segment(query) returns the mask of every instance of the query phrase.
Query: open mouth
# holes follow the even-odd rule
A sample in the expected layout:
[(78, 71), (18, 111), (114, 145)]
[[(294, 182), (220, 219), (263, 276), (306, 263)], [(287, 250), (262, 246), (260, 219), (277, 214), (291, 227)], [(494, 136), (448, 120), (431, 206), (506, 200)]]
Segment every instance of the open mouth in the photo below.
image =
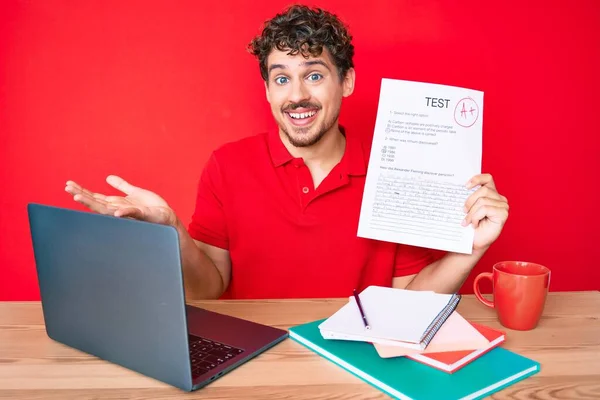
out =
[(298, 126), (305, 126), (311, 123), (315, 120), (319, 110), (314, 109), (312, 110), (308, 110), (300, 112), (298, 110), (292, 111), (286, 111), (285, 113), (288, 119), (293, 125)]

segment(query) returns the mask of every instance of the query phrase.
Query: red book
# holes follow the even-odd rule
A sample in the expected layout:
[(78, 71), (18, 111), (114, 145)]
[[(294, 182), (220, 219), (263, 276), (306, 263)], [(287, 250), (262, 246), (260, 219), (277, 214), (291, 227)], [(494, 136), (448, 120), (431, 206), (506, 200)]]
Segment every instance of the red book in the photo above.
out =
[(484, 336), (490, 341), (489, 345), (485, 348), (474, 350), (453, 351), (445, 352), (405, 355), (406, 357), (446, 372), (453, 373), (505, 341), (505, 332), (471, 322), (472, 325)]

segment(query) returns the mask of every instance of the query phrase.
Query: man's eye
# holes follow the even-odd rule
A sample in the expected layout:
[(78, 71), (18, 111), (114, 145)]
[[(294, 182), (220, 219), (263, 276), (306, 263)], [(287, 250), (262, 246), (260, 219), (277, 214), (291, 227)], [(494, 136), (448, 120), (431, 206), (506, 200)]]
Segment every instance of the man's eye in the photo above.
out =
[(288, 78), (284, 77), (277, 77), (275, 80), (276, 83), (280, 85), (282, 85), (288, 82)]
[(311, 81), (317, 81), (321, 79), (322, 79), (322, 75), (317, 73), (315, 73), (310, 75), (309, 75), (308, 79)]

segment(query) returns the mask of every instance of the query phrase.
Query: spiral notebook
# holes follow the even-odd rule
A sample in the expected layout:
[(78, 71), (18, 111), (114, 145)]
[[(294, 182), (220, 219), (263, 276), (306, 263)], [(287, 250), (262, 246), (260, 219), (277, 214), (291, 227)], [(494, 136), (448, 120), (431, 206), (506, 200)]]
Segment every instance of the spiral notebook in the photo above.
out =
[(331, 339), (357, 341), (403, 346), (418, 349), (424, 349), (429, 343), (446, 320), (456, 308), (460, 300), (460, 294), (441, 294), (433, 292), (418, 291), (376, 286), (369, 286), (358, 295), (362, 305), (363, 311), (370, 326), (369, 331), (365, 328), (358, 305), (353, 297), (349, 297), (349, 302), (330, 317), (320, 324), (319, 328), (324, 339)]

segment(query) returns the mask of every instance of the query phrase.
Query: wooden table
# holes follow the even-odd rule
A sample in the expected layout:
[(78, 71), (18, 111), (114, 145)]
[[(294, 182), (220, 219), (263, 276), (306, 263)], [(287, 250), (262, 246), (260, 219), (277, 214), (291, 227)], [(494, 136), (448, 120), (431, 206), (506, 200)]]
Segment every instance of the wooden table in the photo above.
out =
[[(21, 399), (99, 399), (146, 398), (177, 399), (187, 398), (216, 399), (240, 398), (249, 399), (386, 399), (388, 396), (339, 367), (289, 339), (198, 391), (189, 394), (123, 368), (92, 357), (57, 343), (46, 336), (40, 304), (36, 302), (0, 303), (0, 398)], [(574, 293), (550, 293), (539, 328), (525, 332), (507, 330), (507, 341), (503, 346), (542, 363), (539, 373), (493, 395), (492, 399), (600, 399), (600, 292), (578, 292)], [(345, 303), (342, 299), (322, 300), (242, 301), (202, 301), (193, 304), (215, 311), (282, 328), (330, 316)], [(462, 315), (473, 321), (501, 328), (492, 310), (482, 305), (473, 296), (465, 296), (458, 307)]]

